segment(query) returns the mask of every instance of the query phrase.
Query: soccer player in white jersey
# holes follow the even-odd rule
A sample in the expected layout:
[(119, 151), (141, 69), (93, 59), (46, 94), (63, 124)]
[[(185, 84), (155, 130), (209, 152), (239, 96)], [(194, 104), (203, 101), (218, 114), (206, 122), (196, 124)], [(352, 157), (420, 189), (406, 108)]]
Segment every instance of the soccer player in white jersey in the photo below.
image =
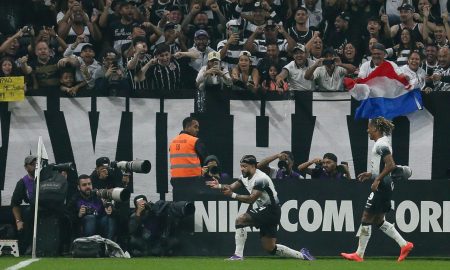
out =
[[(223, 194), (244, 203), (252, 204), (256, 203), (257, 208), (251, 208), (245, 213), (238, 216), (235, 222), (236, 229), (235, 238), (236, 247), (234, 255), (229, 258), (229, 260), (243, 260), (243, 252), (247, 236), (247, 232), (245, 227), (252, 226), (260, 229), (261, 242), (263, 249), (273, 255), (288, 257), (306, 260), (313, 260), (315, 259), (306, 248), (302, 248), (299, 252), (286, 246), (276, 243), (276, 237), (277, 227), (280, 221), (281, 211), (277, 194), (273, 183), (269, 176), (257, 169), (257, 162), (255, 156), (251, 155), (244, 155), (240, 162), (240, 166), (242, 174), (237, 181), (229, 185), (225, 185), (219, 184), (217, 180), (206, 182), (212, 188), (218, 188), (222, 190)], [(241, 195), (233, 192), (244, 186), (251, 195)]]
[(401, 236), (392, 223), (385, 221), (385, 215), (391, 208), (391, 200), (394, 184), (390, 175), (396, 166), (392, 156), (392, 148), (388, 137), (391, 133), (394, 127), (392, 122), (381, 117), (378, 117), (369, 121), (368, 127), (367, 131), (371, 140), (375, 141), (372, 151), (371, 162), (371, 171), (362, 173), (357, 176), (359, 181), (373, 180), (371, 187), (371, 192), (367, 200), (361, 220), (361, 226), (357, 251), (354, 253), (341, 253), (341, 256), (349, 260), (361, 262), (363, 261), (365, 250), (371, 235), (371, 229), (372, 225), (376, 225), (379, 229), (398, 243), (401, 249), (400, 255), (397, 261), (403, 261), (414, 247), (413, 243), (407, 241)]

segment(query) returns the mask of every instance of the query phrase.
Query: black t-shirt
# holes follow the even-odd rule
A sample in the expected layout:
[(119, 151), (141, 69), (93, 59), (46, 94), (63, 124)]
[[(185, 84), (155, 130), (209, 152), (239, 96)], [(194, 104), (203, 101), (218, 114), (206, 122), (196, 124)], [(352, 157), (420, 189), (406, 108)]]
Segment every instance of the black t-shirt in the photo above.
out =
[(30, 61), (29, 65), (32, 69), (32, 75), (35, 76), (37, 83), (39, 88), (44, 87), (55, 87), (59, 86), (59, 77), (57, 64), (58, 60), (55, 58), (51, 58), (46, 64), (41, 63), (36, 58)]
[(120, 52), (120, 48), (122, 45), (132, 41), (128, 38), (130, 37), (132, 32), (132, 28), (134, 21), (128, 24), (124, 24), (119, 20), (114, 20), (109, 23), (109, 25), (110, 33), (114, 49), (115, 49)]
[(28, 204), (30, 204), (31, 203), (29, 199), (27, 194), (27, 190), (25, 185), (23, 179), (20, 179), (16, 184), (11, 200), (11, 205), (12, 207), (19, 206), (24, 202)]

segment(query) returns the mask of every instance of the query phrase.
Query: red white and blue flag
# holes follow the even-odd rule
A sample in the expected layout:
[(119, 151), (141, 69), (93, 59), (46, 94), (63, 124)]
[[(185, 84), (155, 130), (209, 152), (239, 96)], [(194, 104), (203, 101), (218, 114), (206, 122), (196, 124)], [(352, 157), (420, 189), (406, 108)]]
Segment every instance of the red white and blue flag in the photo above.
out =
[(406, 115), (415, 111), (422, 109), (422, 99), (420, 89), (413, 89), (406, 78), (398, 75), (391, 64), (386, 61), (373, 70), (366, 78), (358, 78), (354, 80), (349, 78), (344, 78), (344, 86), (351, 94), (355, 99), (361, 101), (360, 105), (356, 110), (355, 115), (355, 119), (359, 119), (366, 118), (370, 119), (381, 116), (387, 119), (392, 119), (398, 116)]

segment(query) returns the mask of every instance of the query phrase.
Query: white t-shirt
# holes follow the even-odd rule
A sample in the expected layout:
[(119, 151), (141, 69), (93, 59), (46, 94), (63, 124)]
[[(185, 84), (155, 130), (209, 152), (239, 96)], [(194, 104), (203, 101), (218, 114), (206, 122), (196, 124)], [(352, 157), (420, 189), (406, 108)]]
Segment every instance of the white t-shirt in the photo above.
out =
[(287, 79), (287, 81), (289, 85), (289, 90), (310, 91), (311, 91), (315, 90), (315, 86), (314, 81), (304, 79), (304, 75), (307, 69), (314, 64), (314, 61), (310, 59), (306, 59), (308, 64), (302, 67), (297, 66), (293, 60), (282, 69), (286, 69), (289, 73)]
[(331, 76), (328, 73), (325, 66), (320, 66), (314, 71), (313, 75), (313, 79), (317, 85), (319, 91), (339, 91), (344, 90), (343, 83), (343, 79), (347, 73), (345, 68), (336, 65)]
[(411, 90), (412, 89), (416, 89), (417, 88), (422, 89), (425, 85), (426, 81), (425, 80), (426, 76), (426, 72), (421, 68), (419, 67), (417, 71), (414, 71), (410, 69), (408, 65), (405, 65), (400, 67), (400, 69), (404, 75), (408, 76), (409, 78), (409, 82), (412, 86)]
[(375, 177), (380, 174), (382, 165), (384, 169), (384, 163), (383, 159), (386, 155), (391, 154), (392, 154), (392, 149), (390, 141), (388, 137), (387, 136), (383, 136), (376, 141), (372, 149), (371, 154), (371, 172), (373, 177)]
[[(361, 64), (359, 74), (358, 72), (358, 77), (361, 78), (365, 78), (378, 66), (376, 66), (371, 62), (373, 61), (368, 61)], [(390, 63), (393, 67), (397, 74), (401, 74), (402, 72), (396, 63), (393, 63), (395, 62), (384, 60)]]
[(246, 178), (241, 175), (238, 180), (247, 190), (251, 195), (253, 189), (258, 190), (262, 192), (262, 194), (256, 201), (257, 206), (259, 207), (263, 206), (272, 205), (273, 203), (278, 204), (279, 202), (275, 188), (273, 183), (270, 177), (266, 174), (258, 169), (257, 168), (255, 173), (251, 179)]

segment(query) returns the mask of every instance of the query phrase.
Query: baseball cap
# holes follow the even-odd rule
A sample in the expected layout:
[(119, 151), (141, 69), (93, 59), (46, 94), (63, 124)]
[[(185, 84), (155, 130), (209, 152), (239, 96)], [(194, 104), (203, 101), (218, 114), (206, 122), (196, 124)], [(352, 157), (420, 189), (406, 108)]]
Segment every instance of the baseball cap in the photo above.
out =
[(304, 52), (306, 51), (305, 46), (303, 44), (299, 43), (297, 43), (295, 47), (293, 49), (294, 53), (295, 51), (296, 50), (300, 50)]
[(276, 27), (276, 23), (272, 20), (268, 20), (265, 26), (265, 28), (271, 28)]
[(254, 6), (254, 10), (260, 9), (264, 9), (263, 8), (260, 2), (256, 1), (258, 2), (255, 2)]
[(331, 153), (326, 153), (325, 155), (324, 153), (323, 159), (327, 158), (328, 159), (332, 160), (337, 163), (337, 156), (335, 154)]
[(236, 19), (232, 19), (234, 20), (230, 20), (226, 23), (226, 27), (228, 28), (232, 26), (236, 26), (240, 27), (241, 25), (241, 24), (240, 20)]
[(24, 161), (24, 165), (28, 165), (32, 163), (33, 161), (37, 160), (37, 157), (33, 155), (30, 155), (26, 157)]
[(166, 31), (171, 30), (176, 28), (176, 24), (171, 22), (167, 23), (164, 27), (164, 31)]
[(83, 45), (81, 49), (81, 51), (83, 51), (87, 49), (89, 49), (94, 50), (94, 46), (92, 44), (88, 43), (84, 45)]
[(197, 30), (194, 35), (195, 38), (198, 38), (200, 36), (205, 36), (209, 38), (209, 36), (208, 32), (202, 29), (198, 30)]
[(213, 155), (210, 155), (206, 157), (204, 161), (204, 165), (206, 166), (210, 161), (216, 161), (218, 165), (219, 163), (219, 161), (217, 156)]
[(147, 197), (144, 195), (140, 195), (136, 196), (133, 200), (134, 206), (137, 207), (137, 201), (140, 199), (142, 199), (148, 202)]
[(258, 163), (255, 156), (253, 155), (245, 155), (241, 158), (240, 163), (244, 163), (252, 165), (256, 165)]
[(109, 166), (110, 164), (110, 159), (107, 157), (101, 157), (97, 159), (96, 162), (96, 167), (105, 166)]
[(348, 22), (350, 21), (350, 16), (349, 14), (345, 12), (341, 12), (338, 16), (344, 20)]
[(248, 51), (244, 50), (239, 53), (239, 57), (244, 56), (242, 55), (250, 57), (252, 56), (250, 52)]
[(380, 43), (375, 43), (372, 47), (372, 49), (376, 49), (384, 51), (386, 53), (387, 53), (386, 49), (384, 45)]
[(402, 4), (399, 8), (398, 6), (398, 10), (409, 10), (414, 12), (415, 9), (414, 8), (411, 4), (407, 3)]
[(208, 61), (215, 60), (219, 60), (220, 62), (221, 56), (220, 58), (220, 53), (215, 51), (211, 51), (213, 52), (209, 52), (208, 55)]
[(326, 56), (328, 54), (335, 55), (335, 52), (333, 48), (331, 47), (327, 47), (329, 48), (324, 49), (322, 53), (322, 56)]

